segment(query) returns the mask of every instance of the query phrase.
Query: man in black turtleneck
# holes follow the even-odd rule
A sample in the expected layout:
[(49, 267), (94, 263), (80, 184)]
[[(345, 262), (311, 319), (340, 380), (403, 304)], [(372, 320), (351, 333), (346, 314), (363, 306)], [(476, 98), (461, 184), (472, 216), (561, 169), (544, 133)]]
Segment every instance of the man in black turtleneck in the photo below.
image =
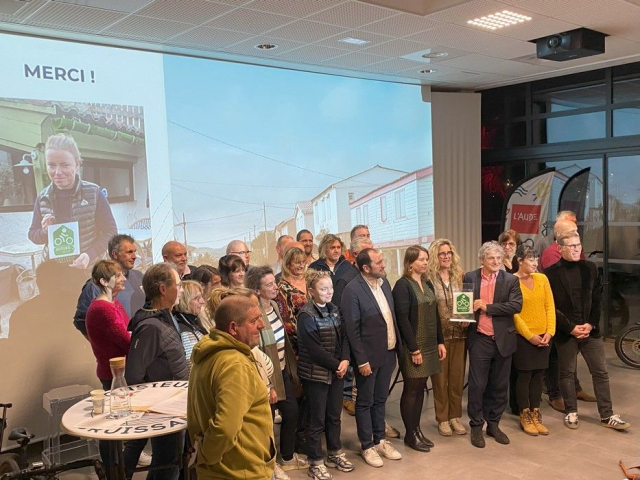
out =
[(577, 230), (563, 231), (557, 238), (558, 248), (562, 257), (557, 263), (544, 270), (549, 280), (554, 297), (557, 314), (556, 334), (554, 340), (558, 353), (560, 391), (564, 400), (566, 412), (565, 425), (571, 429), (578, 429), (578, 413), (574, 377), (578, 352), (582, 353), (591, 373), (602, 426), (619, 430), (630, 428), (629, 424), (613, 413), (610, 389), (603, 342), (598, 327), (600, 319), (602, 299), (602, 282), (595, 263), (580, 259), (582, 248)]

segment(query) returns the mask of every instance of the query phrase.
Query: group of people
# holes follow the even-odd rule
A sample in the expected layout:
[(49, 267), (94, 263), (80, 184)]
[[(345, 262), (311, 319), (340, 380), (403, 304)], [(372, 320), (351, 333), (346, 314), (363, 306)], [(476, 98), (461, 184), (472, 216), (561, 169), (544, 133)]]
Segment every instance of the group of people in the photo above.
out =
[[(249, 247), (239, 239), (231, 242), (217, 267), (188, 265), (186, 246), (172, 240), (161, 249), (165, 262), (151, 266), (143, 275), (134, 269), (136, 254), (134, 238), (117, 234), (108, 243), (109, 260), (98, 261), (81, 294), (74, 324), (89, 339), (97, 361), (97, 375), (106, 390), (111, 387), (110, 357), (127, 356), (126, 379), (131, 383), (189, 379), (187, 422), (189, 437), (196, 450), (195, 468), (200, 478), (240, 478), (289, 479), (287, 471), (306, 468), (311, 479), (332, 479), (327, 467), (350, 473), (356, 467), (341, 448), (341, 418), (345, 380), (353, 377), (356, 388), (345, 390), (354, 399), (356, 427), (363, 460), (374, 468), (403, 457), (388, 439), (385, 410), (391, 379), (398, 365), (403, 377), (400, 411), (405, 430), (404, 445), (422, 453), (435, 447), (420, 429), (426, 382), (431, 379), (439, 435), (467, 434), (462, 418), (462, 401), (467, 360), (469, 365), (467, 410), (472, 446), (485, 447), (485, 435), (504, 445), (510, 440), (498, 425), (512, 393), (523, 432), (530, 435), (548, 435), (540, 410), (543, 380), (556, 378), (567, 428), (578, 428), (576, 377), (576, 355), (581, 352), (591, 373), (602, 426), (620, 430), (630, 426), (613, 411), (602, 341), (598, 332), (602, 287), (595, 265), (581, 258), (580, 238), (576, 223), (559, 217), (552, 242), (545, 248), (557, 251), (555, 262), (538, 272), (538, 252), (520, 241), (516, 231), (503, 232), (498, 241), (485, 242), (478, 252), (479, 269), (465, 272), (452, 241), (437, 238), (428, 248), (418, 245), (406, 248), (400, 277), (392, 288), (387, 278), (384, 254), (374, 248), (367, 225), (355, 226), (348, 250), (339, 236), (327, 233), (320, 241), (316, 257), (312, 233), (304, 229), (294, 238), (282, 235), (277, 242), (278, 264), (271, 266), (252, 266)], [(178, 479), (178, 455), (185, 438), (179, 433), (152, 439), (151, 466), (169, 463), (175, 467), (150, 472), (149, 478)], [(454, 298), (464, 285), (473, 289), (473, 318), (454, 315)], [(140, 459), (146, 440), (125, 442), (125, 469), (129, 477)], [(280, 421), (279, 441), (276, 446), (272, 420)], [(110, 461), (106, 443), (100, 446), (104, 461)], [(548, 361), (555, 348), (557, 362)]]

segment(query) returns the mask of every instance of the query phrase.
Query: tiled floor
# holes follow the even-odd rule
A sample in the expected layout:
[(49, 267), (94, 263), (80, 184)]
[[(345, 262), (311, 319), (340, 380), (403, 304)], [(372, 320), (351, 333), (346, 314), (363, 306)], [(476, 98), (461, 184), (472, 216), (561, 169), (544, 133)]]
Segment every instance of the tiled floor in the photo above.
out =
[[(428, 453), (420, 453), (404, 447), (402, 440), (392, 440), (393, 444), (404, 455), (401, 461), (385, 460), (385, 465), (378, 469), (367, 466), (359, 455), (354, 418), (343, 412), (342, 436), (343, 446), (349, 457), (357, 466), (351, 474), (331, 470), (336, 479), (366, 480), (371, 479), (420, 479), (425, 478), (489, 480), (534, 479), (540, 480), (571, 479), (621, 480), (623, 476), (617, 464), (620, 459), (640, 458), (640, 371), (626, 367), (616, 356), (612, 343), (606, 343), (606, 351), (615, 411), (632, 424), (632, 428), (624, 433), (600, 427), (595, 403), (580, 402), (580, 429), (570, 430), (563, 426), (563, 415), (553, 410), (544, 401), (542, 408), (545, 423), (551, 431), (549, 437), (529, 437), (520, 430), (517, 417), (505, 414), (500, 426), (511, 439), (511, 445), (504, 446), (487, 437), (487, 448), (478, 449), (471, 446), (468, 435), (462, 436), (442, 437), (438, 434), (434, 417), (432, 397), (426, 399), (422, 419), (422, 431), (437, 445)], [(399, 410), (399, 400), (401, 389), (400, 384), (392, 393), (387, 406), (387, 420), (397, 428), (403, 430)], [(592, 392), (590, 377), (583, 361), (579, 360), (579, 377), (587, 391)], [(288, 472), (292, 480), (308, 478), (306, 470)], [(86, 478), (86, 475), (65, 475), (65, 479)], [(135, 480), (144, 480), (144, 474), (136, 474)]]
[[(343, 446), (349, 457), (357, 466), (351, 474), (330, 470), (336, 479), (404, 479), (425, 478), (490, 480), (533, 479), (622, 479), (623, 475), (617, 464), (620, 459), (640, 457), (640, 371), (626, 367), (616, 356), (612, 343), (607, 343), (606, 347), (612, 394), (615, 412), (632, 424), (632, 428), (624, 433), (600, 427), (595, 403), (579, 402), (580, 429), (570, 430), (563, 426), (563, 415), (555, 411), (544, 401), (542, 408), (544, 421), (551, 433), (546, 437), (529, 437), (520, 430), (517, 416), (505, 415), (500, 426), (511, 439), (511, 445), (499, 445), (491, 438), (486, 439), (486, 448), (478, 449), (470, 445), (469, 435), (446, 437), (438, 435), (434, 414), (432, 396), (426, 398), (421, 425), (424, 434), (436, 444), (430, 453), (421, 453), (405, 447), (402, 440), (392, 440), (393, 444), (404, 455), (401, 461), (385, 460), (385, 465), (378, 469), (367, 466), (359, 455), (354, 418), (344, 413), (342, 417), (342, 432)], [(404, 434), (399, 410), (400, 384), (393, 391), (387, 404), (387, 420)], [(579, 377), (585, 389), (592, 393), (590, 378), (584, 361), (579, 359)], [(308, 478), (306, 471), (288, 472), (292, 480)], [(463, 418), (466, 427), (467, 418)]]

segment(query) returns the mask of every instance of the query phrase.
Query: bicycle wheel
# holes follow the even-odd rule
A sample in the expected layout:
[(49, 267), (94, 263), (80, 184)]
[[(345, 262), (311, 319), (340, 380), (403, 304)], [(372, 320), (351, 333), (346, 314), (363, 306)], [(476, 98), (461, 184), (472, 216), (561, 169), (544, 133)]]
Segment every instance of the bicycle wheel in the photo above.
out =
[(632, 367), (640, 369), (640, 324), (635, 324), (623, 329), (617, 336), (615, 340), (615, 350), (619, 358), (626, 364)]
[(9, 454), (0, 456), (0, 479), (3, 478), (4, 474), (12, 473), (20, 471), (20, 467), (18, 461), (19, 457), (14, 454)]

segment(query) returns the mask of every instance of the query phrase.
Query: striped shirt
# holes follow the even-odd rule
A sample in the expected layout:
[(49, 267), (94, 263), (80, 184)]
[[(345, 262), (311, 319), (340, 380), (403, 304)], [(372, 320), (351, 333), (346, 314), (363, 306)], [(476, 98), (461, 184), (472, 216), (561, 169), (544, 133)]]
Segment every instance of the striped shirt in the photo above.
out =
[(275, 336), (278, 354), (281, 370), (285, 369), (285, 337), (286, 333), (282, 322), (276, 313), (275, 309), (272, 308), (271, 312), (266, 315), (268, 319)]

